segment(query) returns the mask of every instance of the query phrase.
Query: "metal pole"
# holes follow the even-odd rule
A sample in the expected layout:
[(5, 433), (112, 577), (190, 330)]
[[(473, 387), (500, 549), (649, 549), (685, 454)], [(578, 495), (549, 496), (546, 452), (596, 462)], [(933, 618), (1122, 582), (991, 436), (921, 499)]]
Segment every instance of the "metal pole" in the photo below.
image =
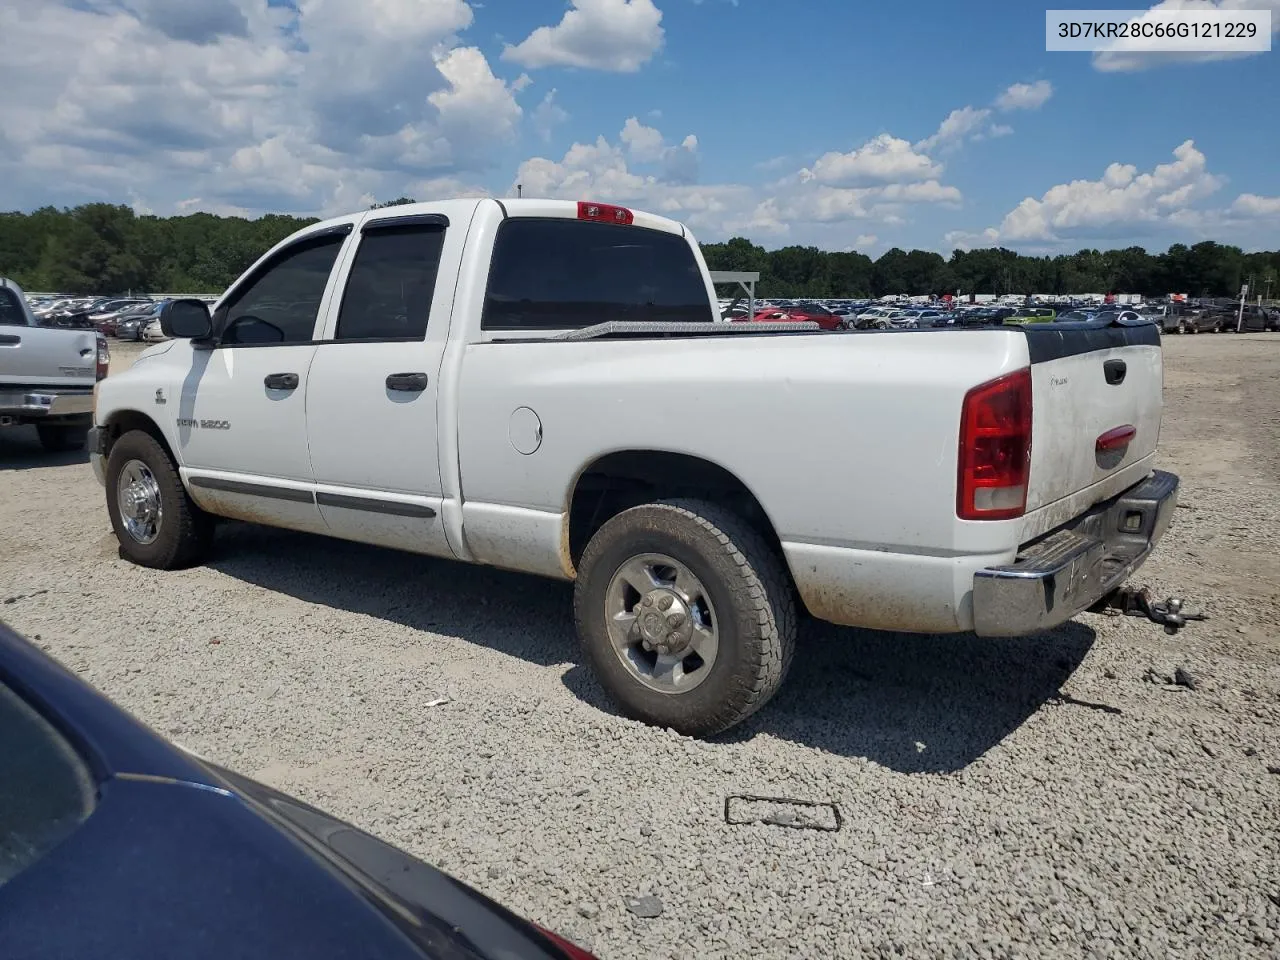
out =
[(1243, 311), (1249, 288), (1249, 284), (1243, 284), (1240, 294), (1240, 304), (1238, 313), (1237, 332), (1243, 332)]

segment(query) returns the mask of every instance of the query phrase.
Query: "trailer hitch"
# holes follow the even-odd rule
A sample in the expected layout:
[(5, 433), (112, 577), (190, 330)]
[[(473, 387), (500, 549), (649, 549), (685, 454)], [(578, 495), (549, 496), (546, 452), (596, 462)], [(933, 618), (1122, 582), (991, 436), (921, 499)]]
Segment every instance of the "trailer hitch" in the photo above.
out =
[(1116, 589), (1089, 608), (1091, 612), (1120, 616), (1144, 617), (1163, 627), (1166, 634), (1174, 635), (1189, 622), (1209, 620), (1208, 616), (1199, 609), (1180, 598), (1170, 598), (1164, 601), (1153, 601), (1148, 588), (1121, 587)]

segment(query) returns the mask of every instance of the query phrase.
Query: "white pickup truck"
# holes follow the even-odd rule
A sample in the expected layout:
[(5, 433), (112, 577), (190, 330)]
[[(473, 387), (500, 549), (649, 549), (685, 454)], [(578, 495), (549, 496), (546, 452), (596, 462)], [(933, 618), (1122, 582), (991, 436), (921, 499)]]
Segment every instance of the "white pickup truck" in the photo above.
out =
[(91, 420), (94, 384), (108, 374), (109, 354), (105, 339), (95, 331), (39, 327), (20, 287), (8, 279), (0, 278), (0, 427), (35, 425), (41, 445), (48, 451), (83, 450)]
[(214, 305), (176, 300), (161, 315), (168, 341), (99, 386), (91, 455), (124, 556), (166, 570), (200, 561), (216, 517), (234, 518), (574, 581), (577, 633), (600, 680), (627, 715), (698, 736), (722, 731), (750, 715), (776, 692), (792, 658), (798, 609), (837, 624), (910, 632), (1028, 635), (1063, 622), (1109, 595), (1143, 562), (1172, 519), (1178, 478), (1152, 469), (1161, 422), (1162, 358), (1157, 325), (1092, 323), (909, 332), (823, 332), (787, 325), (720, 323), (712, 284), (695, 238), (678, 222), (614, 206), (557, 201), (472, 199), (394, 207), (315, 224), (272, 248)]

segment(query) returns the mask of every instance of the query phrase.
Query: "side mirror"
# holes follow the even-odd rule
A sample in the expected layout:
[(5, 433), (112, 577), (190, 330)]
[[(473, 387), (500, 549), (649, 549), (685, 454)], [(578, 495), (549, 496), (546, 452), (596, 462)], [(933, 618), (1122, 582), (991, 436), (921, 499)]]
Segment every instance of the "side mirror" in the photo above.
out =
[(162, 331), (167, 337), (197, 340), (207, 339), (212, 333), (212, 320), (208, 306), (203, 301), (194, 299), (178, 299), (165, 304), (160, 313), (160, 323)]

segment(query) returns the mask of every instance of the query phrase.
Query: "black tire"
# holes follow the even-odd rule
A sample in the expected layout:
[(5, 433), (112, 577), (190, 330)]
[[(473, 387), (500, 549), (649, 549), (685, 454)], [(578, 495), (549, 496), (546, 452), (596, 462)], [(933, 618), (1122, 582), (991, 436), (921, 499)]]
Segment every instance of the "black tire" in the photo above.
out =
[(65, 452), (81, 450), (86, 447), (88, 427), (86, 424), (38, 424), (36, 428), (39, 440), (44, 450), (48, 452)]
[[(147, 432), (135, 430), (124, 434), (112, 445), (106, 468), (106, 488), (108, 512), (123, 557), (140, 566), (168, 570), (184, 568), (198, 563), (207, 552), (213, 536), (213, 519), (191, 500), (171, 459), (161, 444)], [(141, 543), (128, 533), (121, 516), (118, 493), (119, 477), (126, 464), (134, 460), (144, 463), (155, 479), (160, 498), (161, 512), (156, 539), (150, 543)]]
[[(783, 560), (759, 533), (733, 512), (705, 501), (677, 499), (635, 506), (608, 520), (589, 542), (579, 562), (574, 604), (577, 630), (587, 659), (604, 688), (625, 716), (691, 736), (707, 737), (731, 728), (761, 708), (777, 692), (790, 667), (795, 648), (796, 624), (795, 597)], [(607, 591), (615, 573), (630, 559), (649, 553), (663, 554), (682, 563), (701, 581), (716, 611), (719, 650), (705, 679), (691, 690), (665, 694), (643, 684), (615, 653), (606, 624)]]

